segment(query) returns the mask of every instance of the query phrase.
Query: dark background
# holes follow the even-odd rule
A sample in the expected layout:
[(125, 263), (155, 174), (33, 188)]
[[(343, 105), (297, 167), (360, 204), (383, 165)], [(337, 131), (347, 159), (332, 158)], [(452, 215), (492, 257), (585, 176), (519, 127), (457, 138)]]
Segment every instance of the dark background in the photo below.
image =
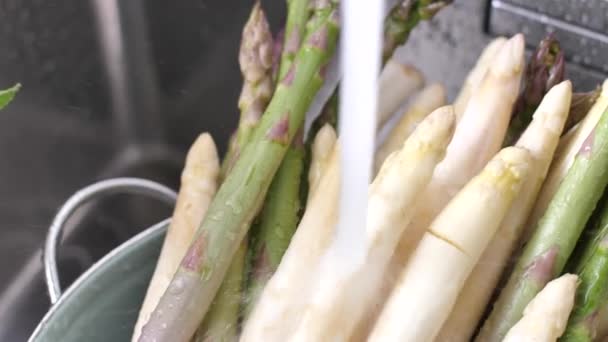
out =
[[(236, 104), (241, 82), (237, 61), (237, 52), (242, 27), (253, 1), (71, 0), (0, 0), (0, 89), (21, 81), (23, 86), (14, 103), (0, 113), (0, 341), (21, 341), (26, 339), (49, 306), (41, 272), (40, 251), (49, 224), (58, 207), (75, 191), (97, 180), (117, 176), (139, 176), (159, 181), (176, 189), (185, 151), (196, 136), (203, 131), (211, 131), (221, 152), (238, 118)], [(411, 62), (424, 71), (428, 79), (445, 83), (451, 100), (483, 47), (493, 35), (525, 32), (528, 46), (534, 46), (547, 31), (555, 31), (567, 51), (568, 72), (578, 90), (589, 90), (602, 81), (607, 72), (608, 38), (600, 32), (608, 32), (608, 3), (601, 0), (571, 1), (538, 0), (529, 5), (524, 1), (458, 0), (429, 23), (422, 23), (414, 32), (406, 47), (397, 53), (398, 58)], [(82, 209), (68, 227), (65, 240), (60, 248), (60, 265), (64, 287), (109, 250), (150, 225), (170, 215), (170, 208), (151, 200), (126, 196), (114, 196)], [(104, 27), (99, 3), (118, 5), (123, 56), (120, 63), (108, 58), (109, 47), (103, 43)], [(264, 1), (273, 28), (283, 23), (284, 1)]]

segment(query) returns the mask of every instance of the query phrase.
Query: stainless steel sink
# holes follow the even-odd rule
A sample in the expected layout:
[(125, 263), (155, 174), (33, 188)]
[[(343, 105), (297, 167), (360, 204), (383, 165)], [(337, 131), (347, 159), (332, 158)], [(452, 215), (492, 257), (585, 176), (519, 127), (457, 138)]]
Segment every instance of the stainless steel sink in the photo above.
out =
[[(56, 210), (71, 193), (95, 180), (118, 176), (138, 176), (159, 181), (176, 189), (184, 154), (196, 135), (203, 131), (211, 131), (221, 151), (237, 121), (236, 101), (241, 87), (237, 56), (241, 29), (252, 3), (233, 0), (160, 1), (70, 0), (59, 2), (36, 0), (0, 0), (0, 88), (18, 81), (24, 85), (15, 102), (0, 114), (0, 314), (0, 341), (21, 341), (26, 339), (49, 306), (41, 271), (40, 251), (47, 228)], [(499, 23), (492, 21), (493, 8), (488, 1), (457, 1), (434, 20), (417, 28), (406, 48), (399, 51), (398, 56), (419, 66), (430, 80), (445, 82), (451, 98), (491, 34), (506, 34), (519, 29), (507, 22), (520, 20), (499, 12)], [(64, 287), (109, 250), (148, 226), (170, 215), (171, 210), (153, 201), (125, 196), (115, 196), (88, 206), (71, 222), (61, 247), (60, 266)], [(578, 86), (588, 89), (604, 77), (603, 69), (582, 64), (569, 69)], [(265, 1), (274, 29), (283, 21), (283, 1)]]

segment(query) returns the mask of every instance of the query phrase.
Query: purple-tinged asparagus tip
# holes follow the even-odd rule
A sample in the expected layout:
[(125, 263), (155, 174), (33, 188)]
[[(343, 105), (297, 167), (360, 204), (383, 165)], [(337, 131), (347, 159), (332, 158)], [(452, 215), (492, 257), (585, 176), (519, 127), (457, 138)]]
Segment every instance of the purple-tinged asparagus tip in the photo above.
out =
[(294, 27), (290, 34), (285, 43), (285, 52), (295, 54), (298, 50), (300, 46), (301, 42), (300, 31), (298, 27), (294, 25)]
[(289, 113), (287, 113), (270, 128), (265, 136), (271, 141), (283, 144), (287, 144), (289, 141)]
[(542, 254), (536, 257), (528, 267), (527, 267), (525, 272), (527, 276), (537, 282), (541, 287), (550, 281), (553, 275), (553, 271), (559, 250), (559, 246), (553, 246)]

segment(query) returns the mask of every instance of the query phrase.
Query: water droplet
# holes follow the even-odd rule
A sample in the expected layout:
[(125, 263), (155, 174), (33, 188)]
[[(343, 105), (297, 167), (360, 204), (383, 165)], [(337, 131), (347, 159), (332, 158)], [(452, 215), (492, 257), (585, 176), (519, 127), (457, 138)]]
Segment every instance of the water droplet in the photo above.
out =
[(589, 16), (585, 13), (583, 13), (581, 17), (582, 24), (587, 24), (587, 23), (589, 20)]
[(168, 326), (167, 323), (162, 323), (161, 325), (161, 329), (167, 329)]
[(591, 64), (591, 59), (587, 56), (585, 56), (584, 59), (583, 58), (585, 64)]
[(586, 46), (588, 42), (586, 38), (580, 38), (580, 43), (582, 46)]
[(568, 21), (572, 21), (572, 17), (568, 12), (565, 16), (565, 20)]
[(181, 294), (184, 290), (185, 285), (183, 280), (180, 278), (179, 278), (175, 280), (169, 288), (169, 293), (173, 295), (177, 295)]
[(581, 57), (580, 55), (574, 55), (572, 58), (575, 63), (580, 63), (582, 58)]

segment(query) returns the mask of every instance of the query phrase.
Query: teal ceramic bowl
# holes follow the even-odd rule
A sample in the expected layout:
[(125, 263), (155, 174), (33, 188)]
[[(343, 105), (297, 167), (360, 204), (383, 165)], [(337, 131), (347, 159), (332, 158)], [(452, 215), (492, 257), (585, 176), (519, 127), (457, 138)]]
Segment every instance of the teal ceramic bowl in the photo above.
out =
[(80, 342), (111, 341), (115, 342), (130, 341), (132, 330), (137, 319), (139, 309), (143, 301), (148, 283), (153, 273), (169, 221), (168, 219), (146, 230), (124, 243), (96, 263), (73, 283), (60, 297), (43, 319), (29, 340), (31, 342)]

